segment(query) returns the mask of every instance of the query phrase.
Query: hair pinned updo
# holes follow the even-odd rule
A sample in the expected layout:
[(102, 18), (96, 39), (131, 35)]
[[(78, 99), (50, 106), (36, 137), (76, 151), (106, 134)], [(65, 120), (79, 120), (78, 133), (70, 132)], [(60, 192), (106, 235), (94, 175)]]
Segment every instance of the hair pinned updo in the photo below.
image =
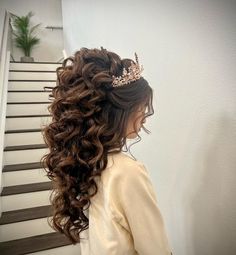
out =
[[(153, 97), (153, 91), (146, 80), (142, 77), (138, 80), (120, 87), (112, 87), (112, 76), (121, 76), (124, 68), (128, 69), (131, 64), (131, 59), (122, 59), (115, 53), (102, 48), (87, 49), (83, 47), (71, 56), (65, 59), (60, 67), (56, 68), (57, 78), (56, 87), (49, 87), (51, 91), (50, 97), (52, 101), (48, 108), (53, 120), (42, 128), (42, 134), (49, 151), (40, 160), (50, 180), (52, 180), (53, 188), (50, 198), (53, 210), (53, 215), (50, 224), (52, 228), (64, 234), (75, 244), (80, 242), (80, 233), (89, 227), (89, 220), (84, 213), (84, 208), (90, 207), (90, 198), (97, 193), (97, 187), (94, 177), (101, 176), (101, 172), (107, 167), (108, 153), (119, 153), (126, 144), (127, 135), (126, 131), (129, 118), (141, 105), (145, 105), (148, 110), (144, 118), (154, 114), (152, 103)], [(90, 188), (94, 188), (95, 192), (91, 194), (89, 192)], [(141, 125), (146, 133), (151, 132)], [(136, 129), (137, 137), (141, 139)]]

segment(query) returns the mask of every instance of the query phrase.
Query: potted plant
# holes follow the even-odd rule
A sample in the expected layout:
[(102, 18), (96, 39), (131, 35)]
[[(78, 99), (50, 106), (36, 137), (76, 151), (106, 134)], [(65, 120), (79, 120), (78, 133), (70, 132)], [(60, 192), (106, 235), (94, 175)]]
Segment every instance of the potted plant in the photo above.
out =
[(23, 51), (24, 55), (21, 59), (22, 62), (33, 62), (34, 60), (32, 56), (31, 58), (31, 52), (34, 46), (35, 46), (40, 43), (40, 39), (33, 35), (36, 30), (41, 24), (41, 23), (38, 24), (34, 26), (31, 26), (30, 22), (30, 18), (34, 15), (32, 11), (30, 11), (26, 16), (22, 16), (20, 17), (16, 15), (12, 15), (13, 31), (15, 46), (19, 48)]

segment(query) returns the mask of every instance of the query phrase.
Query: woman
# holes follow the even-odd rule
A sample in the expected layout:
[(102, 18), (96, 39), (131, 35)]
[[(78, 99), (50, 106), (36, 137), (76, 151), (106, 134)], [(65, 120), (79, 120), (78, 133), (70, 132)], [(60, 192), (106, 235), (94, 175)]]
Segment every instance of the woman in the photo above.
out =
[(129, 59), (121, 59), (116, 53), (103, 49), (89, 49), (84, 47), (63, 62), (62, 67), (57, 68), (57, 83), (50, 96), (54, 99), (48, 109), (52, 116), (52, 122), (43, 128), (44, 139), (49, 148), (49, 153), (41, 157), (48, 177), (53, 181), (53, 192), (50, 198), (53, 208), (52, 222), (48, 222), (55, 230), (65, 234), (73, 244), (80, 243), (82, 255), (131, 255), (135, 254), (146, 255), (170, 255), (171, 251), (168, 242), (163, 219), (158, 207), (156, 197), (148, 171), (143, 164), (124, 153), (123, 148), (126, 144), (126, 139), (141, 138), (138, 134), (141, 128), (148, 131), (143, 125), (146, 118), (154, 113), (152, 104), (153, 92), (147, 81), (140, 75), (144, 68), (139, 65), (137, 54), (135, 53), (136, 61)]

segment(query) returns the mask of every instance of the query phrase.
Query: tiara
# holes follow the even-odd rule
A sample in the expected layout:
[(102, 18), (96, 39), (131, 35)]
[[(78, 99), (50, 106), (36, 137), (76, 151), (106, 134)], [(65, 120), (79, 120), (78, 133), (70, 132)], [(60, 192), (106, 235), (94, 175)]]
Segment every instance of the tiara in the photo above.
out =
[(138, 61), (138, 57), (135, 51), (135, 55), (136, 63), (131, 62), (131, 66), (129, 67), (128, 68), (128, 73), (127, 71), (124, 67), (123, 70), (123, 72), (121, 76), (117, 77), (113, 75), (112, 77), (113, 79), (112, 86), (115, 87), (122, 86), (126, 84), (128, 84), (133, 81), (135, 81), (141, 78), (141, 72), (144, 70), (142, 65), (141, 68)]

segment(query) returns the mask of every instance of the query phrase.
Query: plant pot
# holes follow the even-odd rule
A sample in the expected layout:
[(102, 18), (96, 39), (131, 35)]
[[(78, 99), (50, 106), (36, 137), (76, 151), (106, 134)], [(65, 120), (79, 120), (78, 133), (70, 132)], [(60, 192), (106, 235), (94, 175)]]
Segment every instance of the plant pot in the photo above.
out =
[(26, 56), (24, 56), (20, 58), (21, 62), (34, 62), (34, 58), (32, 57)]

